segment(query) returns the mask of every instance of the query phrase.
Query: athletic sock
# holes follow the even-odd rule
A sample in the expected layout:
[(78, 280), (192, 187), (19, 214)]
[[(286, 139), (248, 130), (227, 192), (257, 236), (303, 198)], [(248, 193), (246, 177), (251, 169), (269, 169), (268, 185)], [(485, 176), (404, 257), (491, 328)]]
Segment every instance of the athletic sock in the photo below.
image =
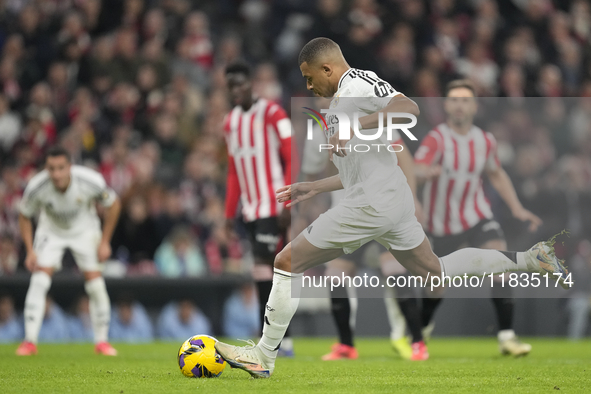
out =
[(278, 349), (291, 320), (297, 309), (301, 292), (302, 278), (303, 274), (297, 274), (274, 268), (273, 285), (267, 304), (266, 311), (263, 322), (263, 334), (257, 346), (263, 355), (273, 360), (276, 358)]
[(515, 331), (511, 329), (508, 329), (504, 330), (500, 330), (497, 335), (499, 342), (504, 342), (504, 341), (512, 339), (516, 337)]
[[(418, 342), (423, 340), (422, 334), (421, 313), (412, 287), (408, 285), (397, 287), (397, 300), (401, 311), (404, 316), (411, 334), (413, 343)], [(396, 278), (396, 283), (401, 283), (403, 282)], [(396, 275), (408, 277), (408, 274)], [(408, 284), (409, 280), (405, 280), (404, 283)]]
[(25, 322), (25, 341), (26, 341), (36, 344), (38, 339), (39, 332), (41, 328), (45, 312), (46, 300), (46, 296), (52, 281), (50, 276), (43, 271), (37, 271), (32, 274), (29, 286), (25, 300), (24, 316)]
[(421, 320), (422, 326), (425, 327), (430, 324), (436, 311), (442, 300), (442, 298), (429, 298), (425, 293), (422, 300)]
[(100, 277), (90, 280), (85, 283), (85, 289), (89, 297), (89, 309), (91, 321), (93, 328), (95, 343), (105, 342), (108, 341), (108, 333), (109, 329), (111, 308), (110, 301), (107, 291), (105, 282), (103, 277)]
[(472, 275), (476, 275), (480, 276), (492, 273), (498, 273), (514, 271), (531, 271), (526, 261), (525, 252), (504, 252), (488, 249), (464, 248), (440, 258), (441, 267), (444, 275), (452, 278), (456, 276)]
[(399, 298), (398, 303), (403, 314), (407, 322), (409, 330), (411, 334), (413, 343), (418, 342), (423, 340), (422, 332), (421, 315), (416, 298)]
[(331, 298), (331, 310), (338, 332), (340, 343), (350, 346), (354, 346), (353, 341), (353, 331), (350, 323), (351, 319), (351, 306), (346, 287), (341, 286), (334, 289)]
[(273, 283), (273, 280), (266, 280), (264, 281), (255, 281), (256, 284), (259, 302), (259, 307), (260, 321), (264, 321), (266, 307), (269, 297)]
[(401, 311), (397, 301), (396, 296), (394, 289), (390, 287), (386, 287), (385, 290), (384, 301), (390, 326), (391, 331), (390, 336), (391, 340), (395, 341), (403, 337), (405, 333), (406, 329), (406, 322), (404, 316)]
[(492, 301), (494, 305), (497, 317), (499, 327), (499, 331), (510, 330), (513, 328), (514, 298), (512, 296), (512, 288), (508, 286), (502, 287), (500, 283), (494, 283), (492, 290)]

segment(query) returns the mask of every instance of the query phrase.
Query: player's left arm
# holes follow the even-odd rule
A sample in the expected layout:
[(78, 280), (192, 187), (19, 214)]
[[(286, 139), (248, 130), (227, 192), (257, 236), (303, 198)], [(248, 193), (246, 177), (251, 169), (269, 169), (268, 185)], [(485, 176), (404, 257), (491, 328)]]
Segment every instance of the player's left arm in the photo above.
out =
[[(395, 91), (391, 86), (393, 96), (376, 97), (376, 96), (363, 98), (368, 102), (363, 104), (371, 108), (374, 112), (358, 119), (360, 130), (367, 129), (374, 129), (379, 127), (379, 120), (383, 113), (385, 114), (394, 112), (411, 114), (415, 116), (420, 116), (420, 111), (418, 105), (412, 100), (401, 93)], [(333, 147), (330, 152), (331, 161), (333, 153), (341, 157), (346, 156), (346, 151), (342, 149), (349, 140), (341, 139), (339, 133), (335, 133), (330, 137), (329, 142)], [(393, 118), (392, 122), (398, 124), (403, 124), (408, 123), (408, 118)], [(384, 105), (384, 100), (390, 98), (386, 105)], [(351, 137), (354, 135), (351, 132)]]
[(99, 186), (100, 192), (95, 196), (95, 200), (105, 208), (104, 213), (102, 230), (102, 234), (97, 251), (98, 260), (102, 262), (109, 258), (112, 252), (110, 242), (119, 218), (121, 207), (121, 202), (114, 190), (107, 185), (102, 175), (98, 174), (93, 181)]
[(491, 184), (509, 208), (514, 217), (522, 221), (529, 221), (529, 231), (535, 232), (542, 223), (542, 221), (539, 217), (523, 207), (520, 201), (510, 178), (499, 162), (496, 151), (496, 144), (491, 136), (488, 137), (492, 139), (492, 146), (490, 156), (488, 157), (485, 170)]
[(103, 221), (102, 234), (97, 253), (99, 261), (103, 261), (109, 258), (112, 252), (110, 242), (119, 218), (121, 209), (121, 202), (118, 196), (117, 196), (111, 205), (105, 209)]
[[(418, 105), (412, 100), (401, 93), (396, 94), (384, 108), (371, 114), (359, 118), (359, 124), (362, 129), (371, 129), (378, 128), (379, 124), (379, 119), (382, 113), (396, 112), (401, 113), (408, 113), (418, 117), (421, 114)], [(409, 118), (399, 118), (401, 119), (394, 118), (393, 123), (407, 123)]]

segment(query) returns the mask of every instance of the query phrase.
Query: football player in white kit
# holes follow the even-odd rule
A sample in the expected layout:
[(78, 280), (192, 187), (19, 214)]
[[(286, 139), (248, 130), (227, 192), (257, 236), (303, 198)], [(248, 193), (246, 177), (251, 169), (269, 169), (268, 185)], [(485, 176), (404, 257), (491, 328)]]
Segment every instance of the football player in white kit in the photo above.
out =
[[(233, 346), (218, 341), (215, 346), (220, 355), (233, 367), (243, 369), (254, 377), (267, 378), (273, 373), (279, 345), (299, 303), (303, 272), (307, 269), (334, 259), (345, 253), (351, 253), (367, 242), (375, 240), (387, 248), (398, 261), (413, 274), (424, 278), (443, 275), (451, 277), (518, 271), (527, 271), (560, 275), (558, 280), (563, 287), (568, 277), (562, 262), (556, 258), (551, 242), (540, 242), (525, 252), (505, 252), (472, 248), (462, 249), (440, 258), (435, 255), (415, 214), (412, 192), (397, 162), (396, 154), (377, 147), (362, 153), (349, 148), (360, 140), (356, 135), (351, 141), (339, 140), (339, 133), (334, 133), (330, 139), (332, 159), (340, 174), (319, 181), (289, 185), (279, 189), (276, 196), (279, 202), (291, 201), (290, 206), (321, 193), (345, 188), (345, 196), (339, 204), (321, 215), (278, 254), (275, 259), (273, 286), (266, 308), (263, 334), (258, 344), (252, 343), (248, 346)], [(330, 108), (349, 113), (364, 112), (368, 115), (359, 118), (360, 129), (374, 135), (382, 113), (407, 113), (418, 115), (420, 111), (414, 102), (377, 77), (374, 72), (352, 69), (345, 60), (338, 45), (328, 38), (316, 38), (305, 44), (299, 56), (300, 69), (307, 82), (307, 88), (322, 97), (334, 97)]]
[[(50, 287), (53, 273), (61, 268), (61, 262), (65, 249), (70, 249), (85, 279), (85, 289), (90, 299), (90, 312), (95, 342), (95, 353), (114, 356), (118, 353), (108, 342), (108, 334), (110, 319), (110, 302), (99, 262), (108, 259), (111, 254), (110, 241), (120, 213), (120, 202), (115, 192), (107, 186), (101, 174), (88, 168), (71, 164), (68, 152), (60, 147), (53, 147), (47, 152), (45, 169), (33, 177), (28, 184), (20, 204), (19, 226), (26, 252), (25, 266), (32, 274), (30, 284), (26, 297), (24, 314), (25, 324), (25, 338), (16, 351), (16, 355), (32, 355), (37, 353), (37, 341), (45, 311), (46, 295)], [(105, 209), (102, 231), (96, 209), (95, 203), (101, 204)], [(36, 231), (33, 238), (33, 229), (32, 218), (39, 213)]]

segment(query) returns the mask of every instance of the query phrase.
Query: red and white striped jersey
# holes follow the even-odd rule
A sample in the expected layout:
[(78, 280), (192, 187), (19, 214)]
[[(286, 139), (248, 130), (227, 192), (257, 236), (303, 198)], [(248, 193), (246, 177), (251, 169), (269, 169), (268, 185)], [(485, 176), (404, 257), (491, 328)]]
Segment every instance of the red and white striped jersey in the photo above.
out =
[(482, 175), (484, 171), (493, 170), (500, 166), (497, 154), (496, 142), (493, 135), (475, 126), (465, 135), (461, 135), (452, 130), (447, 124), (443, 123), (431, 130), (423, 140), (415, 155), (415, 162), (430, 165), (440, 165), (442, 169), (440, 177), (427, 181), (423, 190), (423, 206), (427, 220), (426, 227), (427, 232), (437, 236), (451, 235), (461, 233), (476, 225), (481, 220), (493, 217), (490, 204), (484, 193), (482, 185)]
[(291, 122), (286, 113), (278, 104), (264, 99), (259, 99), (245, 112), (241, 106), (237, 106), (226, 116), (224, 127), (229, 159), (225, 212), (226, 218), (234, 218), (239, 197), (242, 203), (242, 213), (245, 221), (249, 222), (258, 219), (276, 216), (281, 212), (283, 204), (276, 202), (275, 192), (278, 188), (291, 183)]

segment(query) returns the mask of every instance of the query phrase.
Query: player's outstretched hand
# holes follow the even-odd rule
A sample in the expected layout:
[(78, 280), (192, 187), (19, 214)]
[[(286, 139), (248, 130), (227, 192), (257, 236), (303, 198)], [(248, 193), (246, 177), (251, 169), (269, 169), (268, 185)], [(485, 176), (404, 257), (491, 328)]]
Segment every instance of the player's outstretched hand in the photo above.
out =
[(285, 206), (291, 207), (316, 195), (318, 191), (314, 189), (312, 182), (301, 182), (290, 185), (286, 185), (276, 190), (276, 200), (280, 203), (286, 202), (292, 200)]
[(518, 219), (522, 221), (529, 221), (530, 223), (528, 228), (530, 232), (534, 232), (540, 227), (543, 222), (542, 219), (537, 216), (525, 208), (521, 207), (521, 208), (513, 212), (513, 216)]
[(108, 259), (111, 255), (112, 250), (109, 242), (102, 239), (98, 247), (97, 253), (99, 262), (102, 262)]
[(37, 256), (35, 252), (33, 251), (29, 251), (31, 252), (27, 252), (25, 260), (25, 266), (30, 272), (34, 272), (37, 267)]

